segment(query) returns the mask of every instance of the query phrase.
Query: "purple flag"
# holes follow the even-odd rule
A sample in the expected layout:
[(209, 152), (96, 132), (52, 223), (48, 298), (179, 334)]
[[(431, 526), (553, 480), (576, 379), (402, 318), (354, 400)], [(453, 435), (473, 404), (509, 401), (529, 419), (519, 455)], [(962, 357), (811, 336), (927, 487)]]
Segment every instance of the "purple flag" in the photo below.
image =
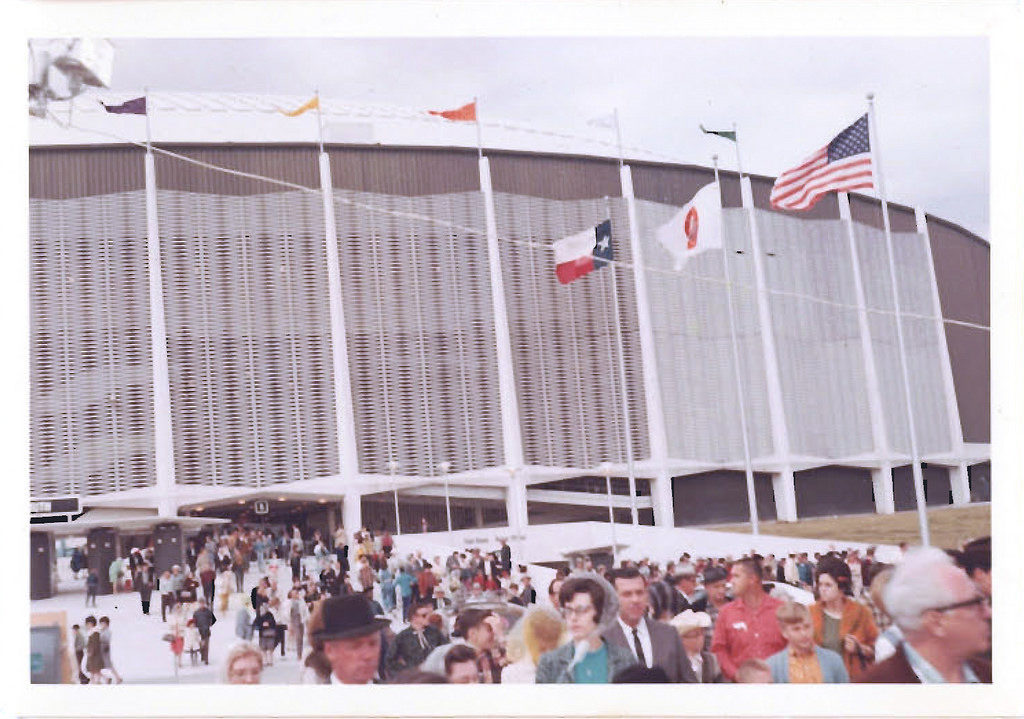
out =
[(141, 97), (129, 100), (119, 105), (108, 105), (101, 103), (108, 113), (117, 114), (139, 114), (143, 115), (147, 114), (146, 97)]

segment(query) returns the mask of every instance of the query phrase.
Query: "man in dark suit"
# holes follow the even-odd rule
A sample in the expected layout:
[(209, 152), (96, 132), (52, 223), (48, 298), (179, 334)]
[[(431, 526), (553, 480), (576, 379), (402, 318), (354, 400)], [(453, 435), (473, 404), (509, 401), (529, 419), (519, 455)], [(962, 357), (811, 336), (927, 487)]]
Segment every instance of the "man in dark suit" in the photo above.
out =
[(991, 683), (991, 663), (978, 655), (990, 647), (989, 621), (991, 617), (990, 601), (944, 551), (927, 547), (909, 551), (894, 572), (884, 592), (886, 609), (903, 633), (904, 639), (894, 655), (868, 669), (857, 681), (868, 683)]
[(392, 677), (402, 672), (417, 668), (435, 648), (446, 642), (440, 631), (430, 624), (429, 620), (433, 610), (432, 602), (422, 599), (412, 605), (410, 611), (410, 625), (397, 634), (386, 652), (386, 665), (388, 677)]
[(668, 624), (648, 618), (649, 596), (645, 578), (635, 567), (614, 570), (609, 576), (617, 593), (619, 601), (619, 614), (616, 620), (603, 635), (606, 641), (629, 649), (640, 664), (649, 668), (658, 667), (664, 670), (671, 683), (696, 683), (696, 679), (679, 636), (675, 629)]
[(511, 572), (512, 566), (511, 551), (506, 538), (500, 539), (501, 547), (499, 551), (499, 565), (502, 572), (507, 576)]
[(217, 620), (211, 609), (208, 607), (204, 598), (200, 597), (197, 601), (198, 608), (193, 612), (193, 618), (200, 637), (200, 658), (204, 664), (209, 664), (209, 650), (211, 631), (212, 626)]

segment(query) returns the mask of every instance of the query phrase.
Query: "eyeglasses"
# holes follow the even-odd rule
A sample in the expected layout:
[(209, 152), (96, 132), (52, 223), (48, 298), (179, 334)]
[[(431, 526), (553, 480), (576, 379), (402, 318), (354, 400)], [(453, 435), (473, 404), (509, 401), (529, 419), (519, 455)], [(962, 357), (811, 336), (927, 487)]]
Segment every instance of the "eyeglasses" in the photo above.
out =
[(578, 607), (564, 606), (561, 610), (562, 616), (584, 616), (594, 611), (594, 606)]
[(930, 608), (925, 611), (931, 611), (946, 612), (961, 608), (973, 607), (983, 605), (987, 607), (991, 607), (991, 602), (989, 598), (983, 595), (978, 595), (971, 599), (943, 606)]

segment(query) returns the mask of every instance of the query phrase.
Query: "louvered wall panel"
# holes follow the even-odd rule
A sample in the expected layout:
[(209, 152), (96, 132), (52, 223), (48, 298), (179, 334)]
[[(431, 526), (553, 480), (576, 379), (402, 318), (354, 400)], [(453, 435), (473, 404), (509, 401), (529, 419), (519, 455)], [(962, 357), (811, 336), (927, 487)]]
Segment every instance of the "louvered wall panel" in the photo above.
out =
[(408, 197), (335, 190), (341, 276), (360, 470), (369, 473), (387, 473), (389, 461), (399, 461), (401, 475), (440, 476), (442, 462), (450, 463), (450, 472), (466, 472), (504, 464), (497, 362), (482, 194), (474, 192)]
[[(897, 285), (900, 295), (905, 345), (911, 386), (911, 401), (914, 413), (918, 448), (921, 453), (949, 451), (952, 447), (942, 370), (941, 347), (933, 318), (939, 311), (933, 304), (924, 236), (914, 233), (894, 233), (892, 238), (897, 271)], [(855, 222), (855, 228), (871, 328), (885, 411), (890, 448), (903, 453), (910, 453), (910, 444), (891, 285), (889, 261), (883, 231)], [(915, 314), (929, 319), (906, 316)]]
[(669, 457), (676, 459), (715, 462), (743, 461), (742, 429), (739, 411), (739, 391), (742, 386), (753, 457), (766, 456), (773, 452), (756, 307), (750, 286), (753, 276), (749, 265), (741, 260), (749, 254), (743, 214), (726, 210), (724, 232), (729, 257), (740, 364), (739, 383), (734, 368), (722, 251), (716, 250), (695, 255), (677, 272), (671, 254), (658, 242), (655, 231), (678, 211), (677, 207), (638, 200), (638, 220), (652, 320), (662, 403), (664, 408)]
[(143, 192), (127, 192), (71, 199), (31, 200), (30, 207), (30, 349), (31, 495), (48, 496), (71, 493), (87, 496), (150, 486), (155, 483), (149, 308), (144, 201)]
[(225, 485), (254, 487), (338, 474), (338, 461), (322, 202), (311, 193), (287, 192), (245, 196), (159, 191), (159, 209), (176, 479), (179, 484)]
[(831, 220), (802, 220), (771, 212), (757, 211), (767, 286), (771, 294), (770, 303), (790, 447), (792, 453), (824, 458), (836, 458), (870, 452), (874, 446), (857, 310), (856, 293), (847, 232), (842, 222)]
[[(632, 268), (625, 266), (605, 267), (565, 286), (556, 281), (551, 242), (594, 226), (611, 215), (615, 257), (627, 263), (632, 262), (624, 201), (619, 198), (563, 201), (496, 193), (495, 201), (504, 283), (526, 464), (591, 469), (604, 461), (623, 462), (627, 460), (623, 394), (619, 379), (618, 348), (611, 283), (613, 270), (617, 281), (627, 381), (626, 386), (633, 456), (636, 461), (650, 456)], [(539, 243), (539, 247), (526, 246), (524, 242)]]

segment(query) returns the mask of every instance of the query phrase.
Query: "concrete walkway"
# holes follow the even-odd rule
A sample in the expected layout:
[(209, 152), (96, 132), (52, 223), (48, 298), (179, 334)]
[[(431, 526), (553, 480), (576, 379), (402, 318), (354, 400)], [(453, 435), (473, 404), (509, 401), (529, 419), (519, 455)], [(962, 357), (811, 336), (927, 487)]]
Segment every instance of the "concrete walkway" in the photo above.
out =
[[(235, 635), (235, 609), (230, 607), (227, 612), (219, 612), (214, 607), (217, 623), (211, 628), (210, 665), (192, 666), (187, 654), (182, 657), (182, 665), (176, 677), (169, 643), (160, 638), (170, 629), (161, 619), (159, 595), (154, 592), (149, 616), (143, 615), (138, 593), (132, 592), (97, 597), (97, 607), (85, 606), (84, 571), (80, 580), (75, 580), (67, 566), (67, 557), (59, 561), (59, 592), (49, 599), (31, 601), (31, 612), (65, 611), (69, 629), (72, 624), (84, 625), (84, 618), (90, 614), (98, 618), (108, 616), (111, 622), (111, 656), (113, 664), (126, 684), (153, 683), (222, 683), (222, 663), (230, 646), (239, 639)], [(282, 659), (278, 648), (273, 665), (264, 669), (263, 683), (284, 684), (298, 684), (301, 664), (293, 651)], [(246, 577), (246, 590), (251, 589), (261, 575), (251, 571)]]

